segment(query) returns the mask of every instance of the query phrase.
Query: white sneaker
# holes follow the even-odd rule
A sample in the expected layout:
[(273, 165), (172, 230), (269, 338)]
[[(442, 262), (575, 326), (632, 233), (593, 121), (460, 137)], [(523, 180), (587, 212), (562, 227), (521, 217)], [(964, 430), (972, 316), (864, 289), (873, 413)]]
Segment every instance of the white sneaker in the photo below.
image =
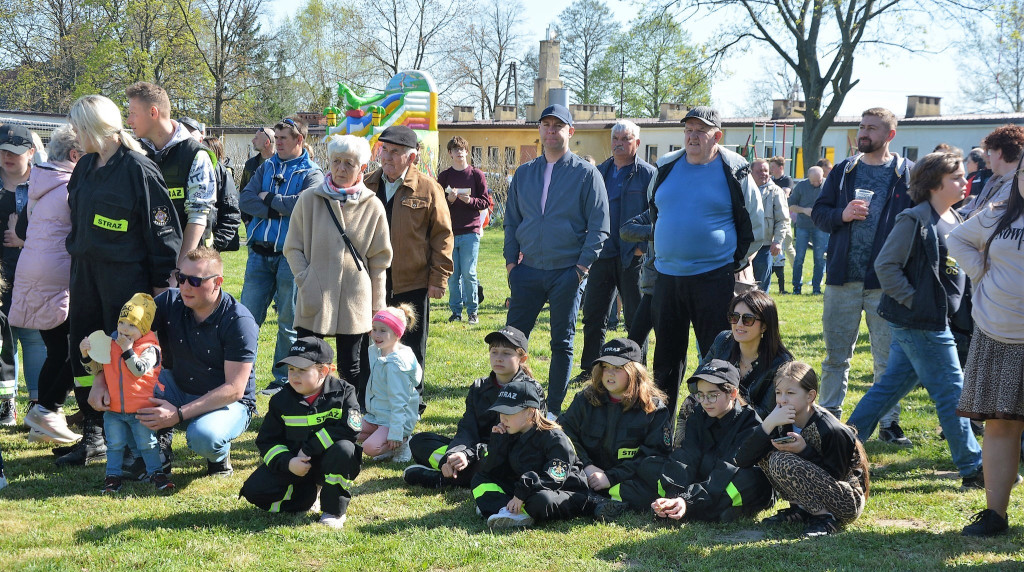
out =
[(532, 526), (535, 522), (533, 518), (526, 514), (521, 512), (517, 514), (512, 513), (504, 507), (497, 513), (488, 518), (487, 523), (490, 528), (495, 529), (525, 527)]
[(376, 462), (381, 462), (391, 460), (395, 455), (397, 450), (391, 450), (376, 456), (372, 457), (372, 460)]
[(52, 437), (33, 428), (29, 432), (27, 436), (27, 440), (29, 443), (48, 442), (56, 442)]
[(395, 462), (402, 462), (400, 463), (408, 462), (412, 459), (411, 450), (408, 441), (405, 441), (395, 452), (392, 461)]
[(37, 405), (29, 410), (25, 417), (25, 424), (31, 428), (50, 437), (54, 441), (61, 443), (71, 443), (81, 439), (82, 436), (71, 431), (65, 417), (61, 411), (53, 412), (48, 410), (41, 405)]
[(328, 513), (323, 513), (319, 519), (319, 523), (326, 526), (336, 529), (342, 529), (347, 518), (347, 515), (336, 516)]

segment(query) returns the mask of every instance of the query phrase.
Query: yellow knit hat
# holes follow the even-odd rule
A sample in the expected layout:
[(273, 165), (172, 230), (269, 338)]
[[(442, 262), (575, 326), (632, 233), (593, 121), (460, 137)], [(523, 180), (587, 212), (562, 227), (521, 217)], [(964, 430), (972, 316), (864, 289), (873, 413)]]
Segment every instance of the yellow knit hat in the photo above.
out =
[(150, 330), (155, 315), (156, 307), (153, 297), (145, 293), (136, 293), (123, 307), (119, 316), (119, 321), (125, 321), (133, 325), (139, 329), (142, 335), (147, 334)]

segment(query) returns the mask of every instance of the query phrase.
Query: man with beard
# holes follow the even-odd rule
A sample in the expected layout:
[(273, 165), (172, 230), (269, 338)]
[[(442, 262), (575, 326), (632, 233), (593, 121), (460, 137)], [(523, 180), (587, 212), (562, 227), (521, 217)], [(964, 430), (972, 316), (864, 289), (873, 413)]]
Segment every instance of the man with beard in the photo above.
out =
[[(894, 224), (897, 214), (912, 205), (907, 189), (913, 163), (889, 151), (889, 142), (895, 137), (897, 121), (892, 111), (881, 108), (872, 108), (863, 112), (857, 136), (858, 154), (839, 163), (828, 177), (811, 213), (814, 224), (823, 231), (830, 233), (827, 253), (826, 288), (824, 294), (823, 327), (826, 355), (822, 363), (819, 402), (839, 419), (847, 390), (850, 361), (857, 340), (862, 311), (866, 317), (874, 366), (874, 382), (879, 380), (887, 365), (891, 336), (888, 323), (876, 313), (882, 292), (874, 267), (875, 258)], [(881, 420), (879, 437), (883, 440), (901, 446), (911, 446), (898, 424), (899, 404)]]

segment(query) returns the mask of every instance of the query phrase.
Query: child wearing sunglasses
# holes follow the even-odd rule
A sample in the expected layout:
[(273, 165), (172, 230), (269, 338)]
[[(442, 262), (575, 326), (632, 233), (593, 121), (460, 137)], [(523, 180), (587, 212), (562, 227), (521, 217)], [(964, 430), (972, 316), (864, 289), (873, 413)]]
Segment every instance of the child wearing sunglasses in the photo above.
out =
[(739, 392), (739, 373), (733, 365), (723, 360), (712, 360), (699, 368), (688, 381), (700, 406), (686, 419), (684, 444), (675, 450), (664, 464), (656, 485), (659, 496), (650, 505), (657, 518), (726, 522), (756, 514), (774, 503), (774, 495), (770, 484), (761, 469), (756, 466), (741, 468), (735, 462), (736, 453), (752, 432), (759, 430), (760, 419), (754, 409), (745, 403)]
[(83, 366), (95, 378), (87, 401), (96, 411), (103, 411), (107, 466), (102, 492), (110, 494), (118, 492), (122, 486), (122, 466), (125, 447), (131, 441), (145, 463), (146, 475), (158, 491), (172, 491), (175, 487), (163, 470), (156, 433), (144, 425), (136, 416), (139, 409), (150, 407), (155, 387), (159, 385), (161, 353), (156, 334), (151, 329), (156, 310), (154, 299), (149, 294), (137, 293), (125, 304), (120, 312), (116, 330), (106, 345), (94, 348), (88, 336), (80, 342)]

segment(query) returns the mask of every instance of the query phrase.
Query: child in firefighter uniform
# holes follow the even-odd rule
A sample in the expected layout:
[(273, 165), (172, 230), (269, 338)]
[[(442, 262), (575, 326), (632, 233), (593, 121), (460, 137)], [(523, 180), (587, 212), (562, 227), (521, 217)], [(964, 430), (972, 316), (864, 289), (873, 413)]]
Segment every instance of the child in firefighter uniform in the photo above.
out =
[(288, 356), (276, 365), (288, 367), (288, 385), (271, 398), (268, 410), (256, 439), (256, 445), (264, 461), (244, 483), (240, 495), (256, 506), (271, 512), (306, 512), (315, 504), (319, 488), (322, 513), (319, 523), (335, 528), (343, 527), (354, 481), (360, 470), (362, 450), (355, 442), (361, 423), (356, 391), (349, 383), (331, 374), (334, 353), (327, 343), (315, 337), (303, 337), (294, 343)]
[(486, 518), (489, 528), (529, 527), (536, 521), (571, 518), (585, 513), (589, 504), (589, 492), (582, 466), (569, 439), (557, 424), (548, 420), (541, 411), (542, 399), (535, 385), (529, 381), (512, 381), (503, 387), (490, 410), (499, 413), (500, 422), (493, 428), (487, 454), (481, 462), (480, 470), (472, 479), (472, 491), (479, 513)]

